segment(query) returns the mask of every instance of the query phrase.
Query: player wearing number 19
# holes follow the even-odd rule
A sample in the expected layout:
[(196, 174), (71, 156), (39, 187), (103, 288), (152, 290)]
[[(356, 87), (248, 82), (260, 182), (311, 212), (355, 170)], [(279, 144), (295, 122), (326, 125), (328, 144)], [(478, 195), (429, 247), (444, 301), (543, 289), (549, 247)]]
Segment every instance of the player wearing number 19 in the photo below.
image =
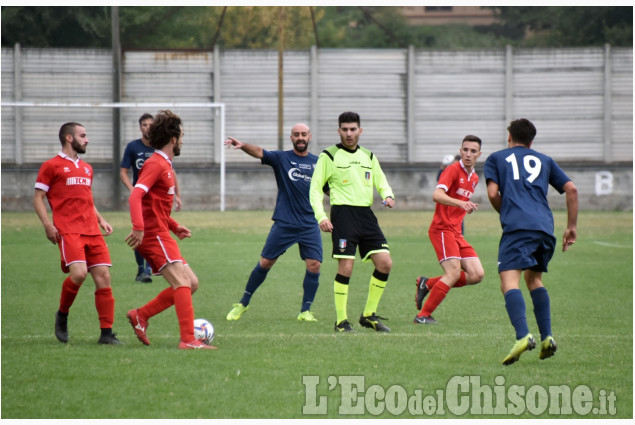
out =
[(503, 360), (503, 365), (509, 365), (517, 361), (522, 353), (535, 348), (536, 342), (527, 325), (525, 301), (519, 287), (522, 270), (533, 304), (535, 317), (541, 337), (540, 360), (555, 355), (556, 345), (551, 329), (550, 299), (542, 280), (542, 274), (547, 272), (547, 266), (555, 251), (554, 220), (547, 199), (549, 184), (560, 193), (566, 193), (567, 223), (562, 246), (563, 252), (576, 242), (577, 234), (578, 196), (576, 186), (551, 157), (530, 148), (537, 132), (535, 126), (526, 119), (519, 119), (511, 122), (508, 128), (508, 148), (494, 153), (486, 161), (484, 170), (489, 201), (499, 214), (503, 233), (499, 244), (498, 269), (507, 312), (516, 333), (516, 342), (509, 353)]

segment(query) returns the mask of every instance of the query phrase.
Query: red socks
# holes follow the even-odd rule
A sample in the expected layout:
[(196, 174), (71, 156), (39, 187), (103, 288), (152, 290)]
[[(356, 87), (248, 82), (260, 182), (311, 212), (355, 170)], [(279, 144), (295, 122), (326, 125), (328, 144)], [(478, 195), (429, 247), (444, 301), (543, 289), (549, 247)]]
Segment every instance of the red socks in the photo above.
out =
[(112, 293), (112, 289), (109, 287), (107, 288), (102, 288), (95, 291), (95, 305), (98, 313), (101, 329), (110, 328), (111, 330), (114, 320), (114, 310), (115, 300)]
[(186, 342), (190, 342), (194, 340), (194, 328), (193, 324), (194, 318), (194, 312), (192, 304), (191, 292), (191, 288), (187, 287), (180, 287), (172, 291), (174, 294), (174, 304), (179, 324), (181, 341)]
[(195, 339), (193, 327), (194, 315), (191, 294), (191, 288), (187, 287), (180, 287), (176, 289), (168, 287), (162, 291), (152, 300), (142, 307), (138, 309), (138, 313), (141, 319), (147, 320), (151, 317), (160, 313), (173, 305), (174, 305), (180, 329), (180, 339), (184, 342), (190, 342)]
[(147, 320), (151, 317), (156, 315), (160, 313), (173, 305), (174, 305), (174, 290), (172, 287), (168, 287), (162, 291), (152, 300), (142, 307), (138, 309), (138, 313), (141, 319)]
[[(467, 285), (466, 276), (464, 271), (461, 271), (460, 274), (459, 280), (455, 283), (454, 288), (466, 286)], [(441, 278), (441, 276), (430, 278), (429, 279), (426, 283), (426, 285), (430, 291)]]
[(69, 310), (73, 303), (76, 297), (78, 292), (81, 285), (77, 285), (73, 283), (69, 275), (63, 283), (60, 299), (60, 304), (59, 309), (61, 313), (68, 314)]
[(451, 288), (441, 281), (437, 280), (434, 285), (429, 294), (427, 299), (424, 304), (418, 316), (423, 317), (431, 316), (432, 313), (444, 299)]

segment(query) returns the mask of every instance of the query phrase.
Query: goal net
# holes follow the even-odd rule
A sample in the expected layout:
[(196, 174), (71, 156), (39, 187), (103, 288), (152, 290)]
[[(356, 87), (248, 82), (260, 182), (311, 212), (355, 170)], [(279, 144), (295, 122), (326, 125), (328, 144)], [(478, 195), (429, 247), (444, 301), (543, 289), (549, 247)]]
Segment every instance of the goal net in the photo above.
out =
[[(90, 144), (86, 156), (87, 160), (94, 165), (107, 163), (113, 165), (113, 172), (118, 169), (126, 144), (141, 137), (138, 120), (142, 114), (147, 113), (154, 115), (160, 110), (170, 109), (184, 119), (185, 145), (175, 165), (178, 173), (178, 168), (218, 166), (220, 173), (218, 184), (219, 202), (218, 209), (225, 211), (225, 151), (223, 144), (225, 137), (225, 104), (209, 102), (64, 102), (2, 101), (2, 164), (35, 164), (43, 162), (56, 154), (60, 147), (55, 143), (60, 126), (65, 122), (74, 121), (82, 123), (86, 127)], [(206, 188), (213, 190), (216, 185), (211, 182)], [(118, 174), (112, 177), (117, 182), (119, 178)], [(119, 119), (113, 111), (119, 111)]]

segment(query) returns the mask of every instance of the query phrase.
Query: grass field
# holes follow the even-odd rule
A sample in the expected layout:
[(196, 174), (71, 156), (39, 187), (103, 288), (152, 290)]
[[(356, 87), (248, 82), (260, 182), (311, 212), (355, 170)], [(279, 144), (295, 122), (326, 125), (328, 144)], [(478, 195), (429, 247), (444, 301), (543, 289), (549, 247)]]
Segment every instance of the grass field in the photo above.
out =
[[(495, 265), (500, 229), (495, 212), (482, 211), (466, 218), (466, 237), (480, 254), (486, 277), (480, 285), (452, 290), (433, 316), (441, 323), (435, 326), (414, 325), (414, 278), (420, 274), (438, 276), (441, 270), (426, 235), (432, 212), (379, 211), (377, 215), (392, 249), (393, 269), (378, 312), (393, 332), (382, 335), (356, 325), (367, 295), (371, 265), (357, 261), (351, 281), (348, 309), (356, 334), (334, 334), (333, 280), (337, 263), (330, 258), (331, 241), (324, 236), (325, 259), (313, 311), (320, 322), (299, 324), (296, 319), (300, 306), (304, 268), (295, 246), (282, 256), (253, 298), (250, 308), (238, 322), (227, 322), (224, 317), (241, 296), (248, 275), (256, 263), (271, 223), (270, 212), (177, 212), (174, 217), (193, 231), (193, 238), (180, 242), (181, 250), (202, 284), (193, 298), (196, 317), (205, 317), (215, 325), (217, 351), (178, 351), (178, 326), (173, 308), (151, 319), (148, 333), (152, 346), (140, 345), (125, 318), (125, 312), (148, 301), (167, 285), (162, 278), (156, 276), (151, 284), (136, 283), (134, 257), (123, 241), (130, 228), (127, 213), (103, 213), (116, 230), (108, 239), (113, 265), (111, 272), (116, 304), (115, 332), (125, 345), (114, 347), (97, 346), (98, 324), (94, 303), (92, 278), (87, 279), (70, 312), (68, 345), (57, 342), (52, 329), (63, 276), (59, 268), (59, 249), (48, 242), (35, 213), (2, 213), (2, 309), (1, 313), (2, 419), (42, 418), (105, 419), (136, 418), (389, 418), (393, 417), (542, 418), (633, 418), (633, 212), (582, 212), (579, 219), (579, 240), (568, 253), (556, 252), (544, 280), (551, 296), (552, 326), (559, 347), (555, 357), (540, 361), (537, 350), (524, 354), (518, 363), (504, 368), (500, 363), (514, 342), (514, 331), (507, 317)], [(538, 336), (529, 295), (524, 287), (530, 331)], [(560, 211), (556, 215), (556, 233), (560, 244), (565, 216)], [(556, 387), (572, 396), (553, 399), (551, 390)]]

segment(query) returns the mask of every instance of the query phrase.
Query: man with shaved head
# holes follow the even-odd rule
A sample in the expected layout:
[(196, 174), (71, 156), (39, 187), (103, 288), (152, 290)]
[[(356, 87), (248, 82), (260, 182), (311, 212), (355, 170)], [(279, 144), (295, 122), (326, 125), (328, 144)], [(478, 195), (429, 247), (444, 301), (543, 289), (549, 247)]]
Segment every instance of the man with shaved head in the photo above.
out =
[(310, 311), (319, 283), (319, 277), (322, 258), (322, 247), (320, 230), (314, 216), (309, 200), (310, 183), (317, 160), (317, 156), (310, 153), (308, 149), (311, 138), (310, 128), (306, 125), (298, 122), (291, 130), (290, 139), (294, 148), (286, 151), (268, 151), (259, 146), (242, 142), (230, 137), (224, 144), (241, 150), (253, 157), (261, 160), (261, 163), (272, 167), (275, 175), (278, 189), (276, 204), (272, 218), (274, 221), (257, 265), (253, 269), (248, 279), (243, 296), (239, 303), (235, 303), (226, 320), (238, 320), (249, 307), (250, 300), (257, 288), (264, 282), (270, 269), (284, 252), (294, 244), (298, 243), (300, 256), (306, 262), (306, 269), (303, 285), (304, 294), (298, 321), (313, 322), (317, 320)]

